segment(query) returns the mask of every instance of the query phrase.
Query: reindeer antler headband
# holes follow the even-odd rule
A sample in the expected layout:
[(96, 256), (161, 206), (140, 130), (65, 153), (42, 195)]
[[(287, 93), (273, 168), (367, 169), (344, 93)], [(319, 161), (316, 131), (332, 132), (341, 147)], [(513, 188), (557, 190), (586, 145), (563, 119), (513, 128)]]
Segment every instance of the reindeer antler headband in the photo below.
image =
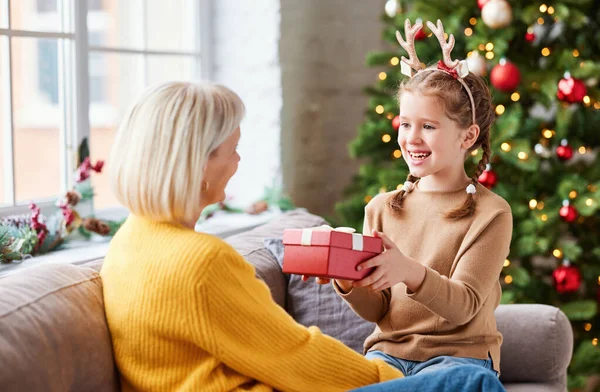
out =
[(450, 34), (447, 43), (442, 23), (438, 18), (437, 26), (428, 20), (427, 25), (437, 38), (442, 49), (443, 56), (443, 60), (438, 61), (436, 68), (425, 68), (417, 57), (414, 43), (416, 34), (423, 26), (421, 22), (417, 22), (414, 26), (411, 26), (410, 20), (406, 18), (405, 25), (405, 30), (406, 42), (402, 37), (400, 32), (396, 31), (397, 40), (409, 55), (409, 59), (403, 56), (401, 60), (401, 73), (412, 78), (412, 69), (417, 72), (424, 71), (440, 71), (448, 74), (460, 82), (467, 92), (471, 104), (473, 124), (476, 124), (475, 103), (470, 89), (463, 79), (469, 74), (468, 66), (465, 60), (451, 60), (451, 52), (454, 47), (455, 41), (454, 36)]

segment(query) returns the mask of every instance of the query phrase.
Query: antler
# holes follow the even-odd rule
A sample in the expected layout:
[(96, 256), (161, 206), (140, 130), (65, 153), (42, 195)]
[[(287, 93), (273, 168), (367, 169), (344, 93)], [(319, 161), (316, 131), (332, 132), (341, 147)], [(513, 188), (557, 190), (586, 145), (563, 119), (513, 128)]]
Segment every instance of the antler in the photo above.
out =
[(413, 69), (417, 71), (423, 68), (421, 63), (416, 54), (415, 45), (414, 43), (416, 34), (423, 26), (421, 22), (418, 22), (412, 27), (409, 19), (406, 19), (405, 24), (405, 30), (406, 42), (402, 37), (399, 31), (396, 31), (396, 35), (397, 39), (401, 46), (405, 49), (409, 56), (409, 59), (407, 59), (402, 55), (402, 61)]
[(459, 60), (451, 60), (451, 52), (454, 47), (455, 41), (454, 37), (451, 33), (447, 43), (446, 40), (443, 26), (441, 20), (437, 19), (437, 27), (431, 22), (427, 20), (427, 25), (431, 31), (435, 34), (439, 41), (443, 54), (443, 61), (446, 66), (451, 68), (455, 68), (459, 62)]

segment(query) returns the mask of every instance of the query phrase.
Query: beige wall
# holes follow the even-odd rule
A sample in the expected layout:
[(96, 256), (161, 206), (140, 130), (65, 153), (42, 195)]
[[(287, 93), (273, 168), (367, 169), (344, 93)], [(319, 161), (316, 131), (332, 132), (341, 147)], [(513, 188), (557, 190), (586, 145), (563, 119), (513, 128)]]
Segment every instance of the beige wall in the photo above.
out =
[(347, 144), (355, 137), (358, 125), (363, 121), (367, 98), (362, 92), (363, 87), (374, 83), (377, 77), (377, 70), (365, 67), (365, 53), (383, 47), (381, 35), (383, 25), (380, 20), (385, 1), (309, 0), (281, 0), (281, 26), (280, 57), (282, 72), (283, 102), (282, 117), (282, 165), (285, 190), (290, 194), (296, 204), (318, 214), (332, 213), (335, 202), (341, 199), (343, 191), (358, 168), (358, 164), (349, 158)]

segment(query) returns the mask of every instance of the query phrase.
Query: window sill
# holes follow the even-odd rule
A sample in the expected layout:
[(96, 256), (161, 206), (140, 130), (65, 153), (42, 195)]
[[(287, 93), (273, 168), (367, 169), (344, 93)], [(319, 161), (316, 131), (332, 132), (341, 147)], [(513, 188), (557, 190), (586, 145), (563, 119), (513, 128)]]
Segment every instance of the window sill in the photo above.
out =
[[(50, 263), (63, 263), (78, 264), (104, 257), (109, 249), (110, 239), (99, 237), (91, 240), (72, 240), (65, 244), (62, 249), (31, 258), (20, 263), (0, 264), (0, 278), (38, 265)], [(277, 211), (268, 211), (258, 215), (229, 213), (218, 211), (211, 219), (198, 223), (195, 228), (196, 231), (214, 235), (223, 238), (250, 230), (270, 220), (281, 213)], [(111, 211), (110, 218), (118, 219), (120, 211)], [(107, 219), (109, 214), (99, 212), (97, 215)], [(126, 210), (120, 209), (121, 214)]]

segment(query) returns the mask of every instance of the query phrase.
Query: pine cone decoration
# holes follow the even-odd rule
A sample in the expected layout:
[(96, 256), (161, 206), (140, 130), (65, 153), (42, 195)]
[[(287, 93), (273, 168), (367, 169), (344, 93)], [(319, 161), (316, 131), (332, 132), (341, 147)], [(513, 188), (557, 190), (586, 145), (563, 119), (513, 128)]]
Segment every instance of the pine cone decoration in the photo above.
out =
[(103, 236), (108, 235), (110, 232), (110, 226), (105, 223), (97, 219), (93, 218), (86, 218), (83, 222), (83, 227), (87, 230), (91, 232), (93, 232)]
[(75, 206), (78, 204), (81, 199), (81, 195), (79, 192), (75, 191), (70, 191), (66, 193), (65, 198), (68, 205)]

